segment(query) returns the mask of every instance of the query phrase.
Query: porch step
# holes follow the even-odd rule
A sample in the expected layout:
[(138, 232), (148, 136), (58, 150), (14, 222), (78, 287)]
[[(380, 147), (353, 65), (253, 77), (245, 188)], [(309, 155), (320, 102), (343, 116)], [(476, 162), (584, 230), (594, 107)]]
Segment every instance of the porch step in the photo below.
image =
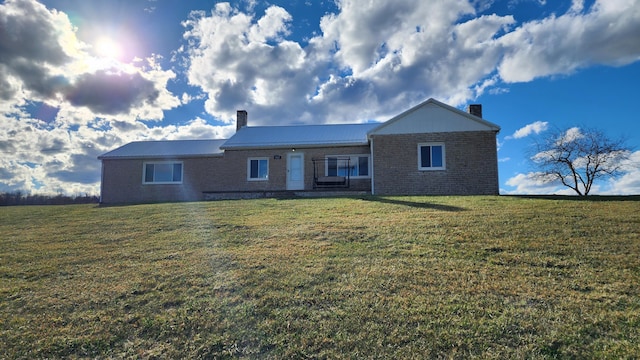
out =
[(272, 198), (302, 198), (325, 197), (352, 196), (357, 196), (370, 195), (370, 192), (366, 191), (353, 191), (347, 190), (343, 191), (331, 190), (322, 190), (307, 190), (285, 191), (237, 191), (233, 192), (219, 191), (203, 192), (204, 200), (232, 200), (249, 199)]

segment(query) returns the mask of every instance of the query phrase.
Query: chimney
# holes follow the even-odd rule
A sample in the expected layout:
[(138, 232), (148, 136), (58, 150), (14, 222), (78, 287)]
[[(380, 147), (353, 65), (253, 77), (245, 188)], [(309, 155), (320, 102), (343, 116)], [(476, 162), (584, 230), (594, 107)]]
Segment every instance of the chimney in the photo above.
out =
[(237, 113), (237, 118), (236, 129), (237, 131), (241, 129), (242, 127), (246, 127), (248, 123), (248, 114), (246, 110), (238, 110)]
[(482, 118), (482, 105), (480, 104), (470, 104), (467, 109), (467, 112), (472, 115)]

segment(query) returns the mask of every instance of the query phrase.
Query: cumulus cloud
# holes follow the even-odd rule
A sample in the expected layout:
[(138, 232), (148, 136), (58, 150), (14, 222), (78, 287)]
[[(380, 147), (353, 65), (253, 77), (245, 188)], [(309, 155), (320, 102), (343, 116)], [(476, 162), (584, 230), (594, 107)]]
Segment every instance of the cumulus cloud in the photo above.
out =
[(576, 140), (584, 137), (579, 127), (573, 127), (568, 129), (567, 130), (564, 134), (556, 140), (556, 145), (567, 143), (570, 143)]
[(601, 194), (630, 195), (636, 195), (640, 193), (640, 171), (636, 170), (636, 171), (629, 172), (617, 179), (612, 180), (609, 184), (608, 189)]
[(533, 134), (538, 134), (548, 129), (548, 122), (538, 121), (527, 125), (515, 131), (513, 135), (508, 136), (504, 139), (518, 139), (526, 137)]
[(292, 16), (283, 9), (276, 6), (269, 7), (262, 18), (255, 21), (248, 15), (237, 11), (227, 3), (218, 3), (209, 17), (204, 12), (194, 12), (184, 24), (188, 29), (184, 36), (192, 44), (189, 49), (190, 63), (188, 78), (190, 83), (201, 88), (208, 96), (205, 107), (209, 113), (225, 121), (232, 122), (235, 111), (252, 103), (254, 108), (268, 108), (281, 115), (289, 113), (290, 119), (298, 108), (282, 105), (288, 101), (297, 102), (301, 95), (313, 90), (314, 82), (313, 68), (305, 67), (309, 63), (305, 59), (307, 55), (297, 43), (284, 39), (288, 31), (287, 25)]
[(522, 173), (517, 174), (506, 181), (505, 184), (515, 189), (501, 189), (501, 194), (522, 195), (534, 195), (547, 194), (570, 195), (575, 195), (574, 191), (562, 185), (559, 180), (552, 177), (544, 177), (539, 173), (532, 172), (524, 174)]
[(91, 74), (82, 74), (76, 80), (74, 85), (68, 88), (65, 97), (73, 106), (85, 106), (97, 113), (104, 114), (111, 114), (126, 113), (132, 107), (147, 101), (154, 103), (158, 96), (158, 92), (151, 81), (144, 78), (139, 74), (113, 73), (102, 70)]
[(153, 71), (148, 71), (123, 64), (101, 61), (85, 51), (90, 47), (80, 42), (75, 35), (75, 29), (66, 14), (55, 10), (50, 10), (34, 0), (9, 0), (0, 5), (0, 80), (0, 99), (18, 105), (24, 104), (26, 100), (54, 103), (60, 106), (84, 106), (97, 114), (115, 115), (139, 112), (147, 105), (168, 109), (176, 105), (178, 101), (157, 102), (165, 85), (158, 76), (152, 76)]
[(70, 23), (64, 14), (48, 10), (42, 5), (34, 1), (24, 0), (10, 0), (0, 5), (0, 76), (2, 88), (0, 92), (0, 99), (7, 101), (16, 101), (23, 91), (31, 92), (37, 95), (47, 97), (51, 96), (56, 86), (61, 80), (61, 75), (51, 70), (63, 65), (72, 59), (68, 53), (72, 49), (63, 47), (64, 39), (73, 37), (73, 31)]
[(189, 82), (199, 87), (209, 96), (205, 107), (210, 114), (223, 119), (232, 119), (232, 112), (241, 106), (253, 113), (259, 113), (264, 122), (305, 122), (306, 114), (316, 122), (357, 121), (386, 118), (406, 107), (406, 103), (415, 103), (433, 96), (460, 104), (486, 88), (472, 85), (491, 76), (500, 55), (495, 36), (515, 22), (512, 16), (489, 15), (458, 23), (462, 17), (476, 14), (473, 7), (467, 0), (460, 0), (444, 3), (401, 0), (389, 4), (346, 0), (338, 2), (339, 13), (325, 15), (320, 22), (321, 33), (309, 39), (306, 45), (288, 39), (291, 22), (296, 20), (285, 10), (276, 6), (269, 7), (262, 16), (242, 13), (227, 3), (218, 3), (211, 13), (195, 12), (184, 23), (189, 55)]
[(621, 176), (617, 178), (609, 180), (607, 189), (603, 194), (620, 194), (625, 195), (640, 194), (640, 151), (634, 151), (628, 158), (623, 165), (623, 170), (625, 173)]
[[(96, 193), (101, 168), (96, 157), (118, 145), (142, 137), (149, 137), (149, 127), (141, 120), (159, 120), (163, 118), (163, 111), (178, 106), (181, 101), (167, 89), (167, 83), (177, 75), (172, 70), (164, 70), (159, 66), (157, 56), (134, 64), (125, 64), (112, 59), (98, 58), (89, 52), (91, 47), (76, 38), (76, 30), (65, 13), (51, 9), (34, 0), (7, 0), (0, 4), (0, 152), (0, 191), (22, 191), (48, 193)], [(43, 121), (34, 117), (40, 112), (39, 108), (52, 114)], [(177, 126), (162, 135), (183, 131), (182, 126)], [(200, 131), (212, 130), (201, 127)]]
[[(605, 195), (631, 195), (640, 193), (640, 151), (635, 151), (625, 160), (621, 169), (622, 173), (619, 177), (611, 178), (604, 180), (597, 180), (593, 185), (590, 194)], [(564, 186), (556, 179), (550, 176), (545, 178), (540, 176), (540, 173), (532, 172), (526, 174), (520, 173), (508, 179), (505, 184), (514, 189), (501, 189), (501, 193), (506, 194), (548, 194), (575, 195), (574, 191)], [(537, 154), (541, 156), (545, 155)]]
[(498, 66), (498, 71), (502, 79), (507, 82), (527, 82), (539, 77), (560, 74), (568, 74), (585, 67), (598, 64), (616, 66), (625, 65), (640, 59), (640, 44), (637, 40), (640, 35), (640, 2), (636, 0), (598, 0), (585, 12), (583, 1), (574, 1), (572, 7), (567, 13), (525, 23), (500, 38), (499, 42), (504, 49), (504, 55)]
[(420, 2), (401, 0), (390, 3), (353, 0), (336, 1), (338, 11), (321, 17), (319, 34), (300, 44), (288, 38), (294, 18), (283, 8), (271, 6), (262, 14), (244, 13), (227, 3), (218, 3), (211, 13), (196, 12), (185, 22), (190, 83), (201, 88), (209, 96), (205, 107), (210, 114), (231, 121), (233, 112), (241, 106), (253, 113), (260, 113), (260, 119), (271, 124), (281, 122), (304, 122), (310, 117), (316, 122), (383, 120), (406, 108), (407, 103), (415, 104), (429, 97), (436, 97), (454, 105), (462, 105), (485, 92), (500, 92), (502, 84), (529, 81), (537, 77), (572, 73), (578, 69), (596, 64), (623, 65), (640, 59), (640, 0), (600, 0), (589, 6), (582, 1), (574, 1), (566, 13), (520, 23), (511, 15), (477, 14), (485, 5), (464, 0), (441, 2)]

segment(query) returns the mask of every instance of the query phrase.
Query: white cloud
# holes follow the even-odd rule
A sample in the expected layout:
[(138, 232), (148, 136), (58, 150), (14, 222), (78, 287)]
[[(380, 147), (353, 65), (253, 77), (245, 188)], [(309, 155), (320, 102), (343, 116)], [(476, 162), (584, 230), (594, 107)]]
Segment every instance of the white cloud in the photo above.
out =
[(504, 48), (504, 55), (498, 67), (501, 78), (507, 82), (527, 82), (539, 77), (560, 74), (569, 74), (581, 68), (597, 64), (619, 66), (631, 63), (640, 59), (640, 44), (637, 40), (640, 36), (640, 0), (597, 0), (586, 13), (581, 13), (584, 9), (584, 1), (575, 1), (568, 12), (559, 16), (553, 16), (523, 24), (498, 40)]
[(51, 103), (61, 107), (85, 107), (97, 115), (123, 115), (132, 114), (137, 117), (158, 116), (158, 112), (149, 108), (161, 110), (176, 106), (177, 102), (166, 90), (166, 80), (174, 75), (171, 71), (165, 72), (157, 68), (146, 69), (120, 63), (112, 59), (100, 59), (87, 52), (90, 46), (79, 41), (75, 35), (75, 29), (66, 14), (48, 9), (43, 5), (33, 0), (10, 0), (0, 5), (0, 37), (3, 41), (0, 57), (0, 99), (7, 103), (22, 106), (26, 100)]
[(572, 5), (570, 9), (571, 12), (575, 13), (579, 13), (583, 11), (584, 7), (584, 0), (572, 0)]
[(473, 6), (465, 0), (444, 3), (403, 0), (390, 3), (380, 3), (346, 0), (337, 3), (340, 12), (322, 17), (320, 26), (322, 33), (308, 40), (306, 45), (289, 40), (290, 24), (296, 20), (282, 8), (271, 6), (264, 14), (254, 17), (241, 13), (226, 3), (218, 4), (210, 14), (195, 12), (185, 24), (185, 38), (191, 43), (186, 52), (190, 56), (189, 81), (208, 94), (207, 111), (217, 117), (231, 120), (233, 112), (241, 106), (251, 113), (260, 113), (260, 122), (305, 122), (305, 112), (312, 115), (314, 122), (382, 120), (428, 97), (436, 97), (455, 105), (460, 105), (495, 85), (498, 79), (491, 75), (500, 56), (498, 43), (493, 38), (515, 22), (512, 16), (484, 16), (457, 24), (460, 18), (476, 14)]
[(607, 190), (602, 193), (607, 194), (634, 195), (640, 194), (640, 151), (636, 151), (631, 154), (629, 158), (625, 163), (623, 168), (624, 174), (618, 178), (609, 180)]
[[(89, 53), (92, 47), (78, 40), (75, 35), (76, 30), (65, 13), (49, 9), (34, 0), (8, 0), (0, 5), (0, 37), (2, 41), (0, 56), (0, 149), (3, 170), (0, 176), (0, 191), (22, 190), (43, 193), (97, 193), (101, 165), (96, 157), (118, 145), (136, 138), (150, 129), (139, 120), (159, 120), (164, 117), (163, 111), (178, 106), (180, 102), (167, 88), (167, 83), (177, 76), (173, 71), (160, 69), (157, 56), (131, 64), (121, 63), (114, 59), (97, 57)], [(58, 111), (54, 118), (46, 121), (34, 119), (26, 107), (44, 108), (44, 103)], [(174, 131), (183, 131), (181, 126)]]
[(209, 113), (222, 120), (232, 122), (236, 110), (254, 104), (246, 110), (269, 109), (285, 118), (292, 119), (298, 106), (286, 106), (289, 102), (297, 103), (302, 95), (314, 90), (315, 84), (313, 69), (306, 66), (313, 62), (304, 59), (308, 57), (299, 44), (282, 39), (288, 32), (287, 25), (291, 17), (284, 9), (277, 7), (270, 7), (262, 18), (252, 23), (252, 18), (230, 7), (229, 3), (218, 3), (209, 17), (201, 12), (194, 12), (184, 24), (188, 29), (184, 36), (193, 45), (189, 48), (190, 64), (188, 75), (190, 84), (200, 87), (208, 96), (205, 107)]
[(640, 170), (636, 170), (625, 174), (619, 178), (612, 180), (608, 183), (608, 189), (601, 194), (618, 195), (636, 195), (640, 194)]
[(573, 127), (569, 129), (562, 135), (563, 136), (556, 140), (556, 145), (567, 143), (570, 143), (576, 140), (584, 137), (584, 136), (578, 127)]
[(267, 9), (264, 17), (259, 20), (256, 25), (251, 27), (251, 31), (248, 35), (249, 41), (254, 42), (263, 43), (272, 40), (282, 40), (282, 37), (289, 34), (287, 23), (291, 22), (292, 16), (284, 9), (277, 6), (272, 6)]
[[(145, 129), (144, 131), (154, 135), (150, 139), (157, 140), (163, 139), (172, 140), (201, 139), (226, 139), (235, 133), (236, 129), (235, 124), (222, 126), (215, 126), (208, 124), (205, 120), (198, 118), (179, 126), (172, 125), (161, 127), (156, 127), (149, 129)], [(138, 134), (139, 138), (142, 134)]]
[[(632, 153), (622, 169), (623, 173), (620, 177), (599, 180), (594, 183), (590, 192), (591, 195), (635, 195), (640, 194), (640, 150)], [(519, 173), (507, 180), (505, 184), (514, 189), (501, 189), (501, 193), (506, 194), (546, 194), (577, 195), (574, 191), (564, 186), (558, 181), (550, 177), (546, 179), (540, 177), (538, 173), (532, 172), (525, 174)]]
[(305, 113), (312, 114), (315, 122), (382, 120), (429, 97), (435, 97), (454, 105), (461, 105), (486, 92), (500, 92), (502, 82), (530, 81), (536, 77), (568, 73), (593, 64), (620, 65), (640, 59), (640, 0), (598, 1), (586, 9), (584, 2), (574, 1), (567, 13), (519, 24), (513, 16), (484, 15), (476, 17), (475, 3), (479, 8), (487, 5), (463, 0), (443, 2), (419, 2), (404, 0), (384, 3), (356, 0), (337, 1), (338, 12), (325, 15), (320, 22), (321, 32), (306, 43), (298, 43), (287, 39), (296, 20), (284, 9), (272, 5), (262, 14), (244, 14), (227, 3), (218, 3), (212, 13), (196, 12), (185, 22), (190, 82), (208, 94), (207, 111), (217, 117), (231, 121), (233, 112), (241, 106), (252, 113), (260, 113), (260, 120), (269, 123), (306, 121)]
[(516, 189), (509, 190), (501, 189), (501, 193), (514, 195), (515, 194), (528, 194), (532, 195), (543, 194), (572, 194), (573, 190), (563, 187), (556, 179), (549, 177), (542, 177), (539, 173), (529, 172), (531, 173), (524, 174), (520, 173), (508, 179), (505, 184)]
[(515, 131), (513, 135), (505, 137), (505, 139), (518, 139), (526, 137), (532, 134), (538, 134), (548, 129), (548, 122), (537, 121), (527, 125)]

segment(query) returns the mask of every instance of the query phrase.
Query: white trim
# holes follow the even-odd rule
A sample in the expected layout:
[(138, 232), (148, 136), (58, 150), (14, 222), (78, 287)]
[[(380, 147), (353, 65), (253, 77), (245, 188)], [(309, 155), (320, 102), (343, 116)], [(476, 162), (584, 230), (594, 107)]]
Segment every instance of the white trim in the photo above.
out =
[[(105, 161), (101, 160), (101, 177), (100, 190), (100, 194), (99, 203), (101, 203), (103, 202), (104, 184), (104, 162)], [(144, 168), (143, 171), (144, 173)]]
[[(183, 161), (143, 161), (142, 182), (143, 185), (179, 185), (183, 183), (184, 173), (184, 165)], [(158, 181), (146, 182), (146, 176), (147, 166), (148, 164), (158, 165), (169, 164), (173, 165), (180, 164), (180, 181)], [(173, 176), (173, 167), (172, 169), (172, 178)], [(154, 170), (155, 173), (155, 167)]]
[(374, 174), (374, 144), (373, 137), (371, 137), (370, 140), (370, 168), (371, 172), (370, 176), (371, 180), (371, 195), (375, 195)]
[[(269, 179), (269, 157), (251, 157), (247, 158), (247, 181), (268, 181)], [(266, 177), (262, 178), (261, 177), (253, 178), (251, 176), (251, 161), (259, 161), (266, 160), (267, 162), (267, 170)]]
[[(444, 142), (429, 142), (425, 143), (417, 143), (418, 170), (423, 171), (433, 171), (446, 170), (446, 153), (445, 146)], [(438, 146), (442, 146), (442, 167), (432, 167), (434, 166), (426, 167), (422, 167), (422, 153), (421, 148), (427, 146), (431, 147)]]
[[(477, 117), (468, 113), (436, 100), (431, 98), (382, 123), (378, 126), (368, 132), (368, 136), (380, 134), (387, 135), (397, 133), (393, 131), (385, 131), (384, 129), (408, 117), (415, 112), (430, 105), (434, 105), (450, 112), (461, 116), (472, 121), (469, 123), (475, 123), (478, 127), (473, 130), (469, 129), (460, 129), (454, 131), (495, 131), (497, 134), (501, 129), (499, 126), (482, 118)], [(417, 129), (419, 130), (412, 131), (409, 133), (421, 133), (425, 129)], [(444, 130), (444, 132), (453, 132), (450, 130)]]

